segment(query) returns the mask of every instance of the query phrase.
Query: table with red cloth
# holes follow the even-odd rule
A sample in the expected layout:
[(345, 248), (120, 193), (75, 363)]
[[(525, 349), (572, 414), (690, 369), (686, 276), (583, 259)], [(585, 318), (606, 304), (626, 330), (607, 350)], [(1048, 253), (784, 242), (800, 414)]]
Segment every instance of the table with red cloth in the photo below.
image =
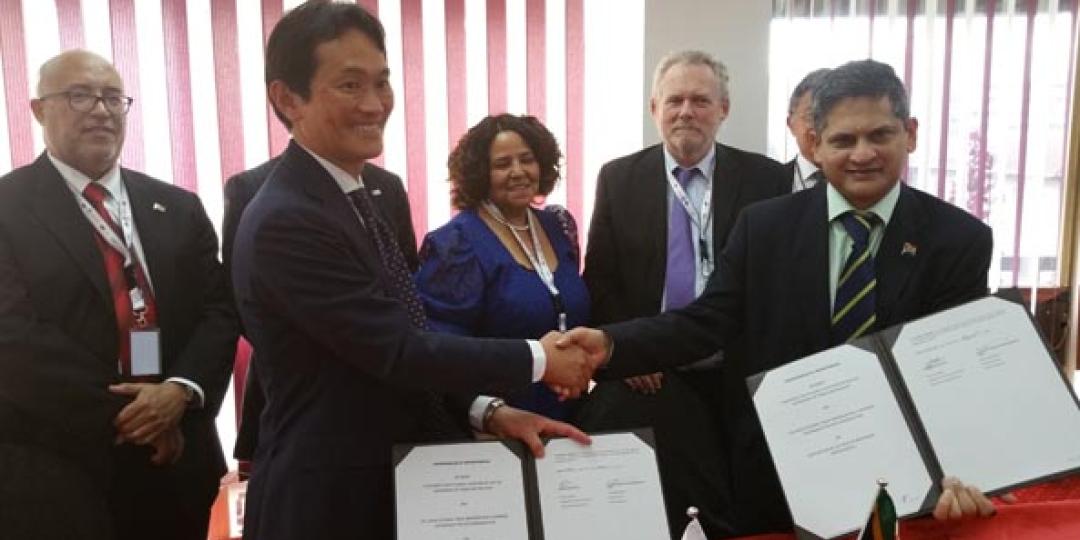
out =
[[(943, 522), (925, 517), (900, 521), (900, 540), (1055, 540), (1080, 539), (1080, 474), (1062, 479), (1014, 491), (1019, 502), (1011, 504), (994, 501), (998, 513), (990, 518)], [(739, 540), (791, 540), (796, 537), (792, 534), (769, 534), (745, 537)]]

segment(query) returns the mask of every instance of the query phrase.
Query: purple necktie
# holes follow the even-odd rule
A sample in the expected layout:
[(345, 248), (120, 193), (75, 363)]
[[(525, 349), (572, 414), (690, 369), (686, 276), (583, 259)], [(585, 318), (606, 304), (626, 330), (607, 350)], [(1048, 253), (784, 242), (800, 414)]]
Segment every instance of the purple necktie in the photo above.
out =
[[(667, 261), (665, 275), (665, 311), (683, 307), (695, 299), (695, 264), (690, 217), (674, 193), (671, 198), (669, 209), (667, 244)], [(673, 171), (677, 181), (685, 191), (689, 182), (697, 172), (697, 168), (686, 169), (677, 166)]]

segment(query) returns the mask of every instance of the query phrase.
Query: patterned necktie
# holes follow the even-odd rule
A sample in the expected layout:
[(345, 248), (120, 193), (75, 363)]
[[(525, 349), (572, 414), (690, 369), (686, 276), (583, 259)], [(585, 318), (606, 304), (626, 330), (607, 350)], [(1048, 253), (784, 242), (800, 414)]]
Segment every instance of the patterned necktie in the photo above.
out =
[[(118, 354), (121, 375), (130, 375), (130, 343), (127, 333), (133, 328), (144, 328), (156, 325), (156, 305), (147, 280), (141, 266), (134, 262), (132, 271), (137, 285), (143, 293), (146, 308), (137, 319), (129, 295), (130, 285), (124, 266), (124, 255), (105, 241), (100, 234), (95, 234), (94, 238), (104, 261), (107, 278), (112, 295), (117, 326)], [(103, 204), (109, 193), (97, 182), (90, 182), (83, 191), (84, 197), (119, 238), (124, 239), (122, 231)]]
[(851, 211), (842, 215), (839, 219), (853, 242), (851, 252), (840, 274), (837, 284), (832, 320), (832, 341), (834, 345), (850, 341), (872, 330), (876, 322), (876, 278), (874, 268), (874, 261), (870, 251), (870, 235), (878, 219), (873, 213), (861, 214)]
[[(690, 217), (683, 205), (673, 194), (669, 208), (667, 243), (667, 254), (665, 276), (665, 311), (680, 308), (695, 300), (695, 264)], [(673, 172), (679, 184), (685, 189), (699, 169), (676, 167)]]
[(387, 292), (405, 305), (412, 323), (417, 329), (428, 329), (426, 315), (402, 252), (390, 228), (375, 210), (373, 202), (365, 188), (361, 188), (349, 193), (349, 198), (358, 211), (366, 227), (370, 231), (389, 281)]
[[(373, 202), (365, 187), (361, 187), (349, 194), (349, 198), (359, 213), (366, 228), (370, 231), (380, 258), (389, 280), (388, 293), (404, 304), (409, 315), (410, 321), (415, 328), (422, 330), (428, 329), (425, 312), (403, 254), (389, 226), (375, 209)], [(450, 415), (445, 405), (444, 396), (434, 391), (425, 391), (423, 395), (423, 416), (421, 420), (421, 431), (431, 440), (450, 440), (459, 438), (464, 435)]]

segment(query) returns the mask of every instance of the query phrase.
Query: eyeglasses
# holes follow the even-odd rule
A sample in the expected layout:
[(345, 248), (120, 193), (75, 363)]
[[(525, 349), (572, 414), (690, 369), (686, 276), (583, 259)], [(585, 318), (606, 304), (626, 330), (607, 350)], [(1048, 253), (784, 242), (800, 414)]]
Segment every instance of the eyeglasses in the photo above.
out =
[(39, 99), (47, 99), (61, 96), (66, 97), (70, 108), (74, 111), (82, 113), (88, 113), (94, 109), (100, 101), (108, 112), (115, 115), (123, 115), (128, 112), (134, 100), (132, 97), (116, 94), (97, 95), (85, 91), (75, 90), (69, 90), (43, 95)]

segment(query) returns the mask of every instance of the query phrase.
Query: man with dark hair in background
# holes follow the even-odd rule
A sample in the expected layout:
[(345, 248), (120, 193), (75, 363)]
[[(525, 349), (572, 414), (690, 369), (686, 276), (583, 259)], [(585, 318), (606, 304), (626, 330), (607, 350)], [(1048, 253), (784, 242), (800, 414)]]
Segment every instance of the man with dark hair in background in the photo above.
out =
[(813, 187), (822, 178), (822, 174), (813, 159), (814, 144), (813, 121), (811, 109), (814, 91), (829, 70), (824, 68), (810, 72), (795, 87), (790, 98), (786, 123), (796, 143), (798, 150), (797, 156), (785, 164), (792, 182), (790, 191), (795, 192)]

